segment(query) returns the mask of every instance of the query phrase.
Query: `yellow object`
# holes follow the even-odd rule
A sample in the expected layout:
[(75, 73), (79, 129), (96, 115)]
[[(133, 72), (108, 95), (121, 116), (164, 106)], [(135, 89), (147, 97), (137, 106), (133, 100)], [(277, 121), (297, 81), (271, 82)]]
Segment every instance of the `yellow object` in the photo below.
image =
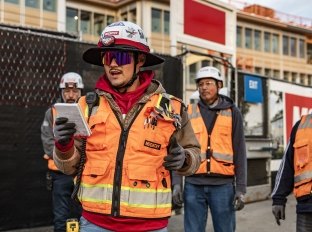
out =
[(67, 219), (66, 224), (66, 232), (79, 232), (79, 223), (77, 219), (75, 218), (69, 218), (71, 219)]

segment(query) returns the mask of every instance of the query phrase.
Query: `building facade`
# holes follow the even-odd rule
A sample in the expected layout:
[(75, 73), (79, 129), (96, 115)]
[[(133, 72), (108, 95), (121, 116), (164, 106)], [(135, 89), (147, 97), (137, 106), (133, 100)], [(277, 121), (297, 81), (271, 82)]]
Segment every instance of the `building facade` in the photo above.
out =
[[(12, 27), (62, 33), (67, 34), (76, 39), (86, 42), (97, 43), (100, 34), (105, 27), (114, 21), (129, 20), (141, 26), (145, 33), (152, 52), (160, 54), (179, 57), (183, 64), (183, 100), (188, 104), (196, 89), (194, 78), (198, 70), (204, 66), (211, 65), (220, 69), (225, 79), (225, 94), (230, 94), (240, 108), (243, 115), (247, 145), (249, 178), (249, 191), (248, 200), (257, 200), (267, 197), (271, 189), (270, 176), (271, 142), (276, 139), (276, 156), (280, 157), (287, 138), (292, 124), (302, 113), (312, 113), (312, 93), (312, 20), (284, 14), (269, 8), (257, 5), (235, 4), (235, 0), (230, 0), (230, 4), (216, 0), (85, 0), (0, 0), (0, 27)], [(297, 94), (301, 95), (298, 99)]]
[(308, 19), (295, 16), (288, 15), (260, 5), (250, 5), (237, 12), (237, 27), (236, 42), (237, 48), (236, 52), (237, 56), (236, 64), (238, 69), (270, 78), (274, 78), (306, 86), (312, 86), (312, 62), (311, 58), (312, 50), (312, 19)]

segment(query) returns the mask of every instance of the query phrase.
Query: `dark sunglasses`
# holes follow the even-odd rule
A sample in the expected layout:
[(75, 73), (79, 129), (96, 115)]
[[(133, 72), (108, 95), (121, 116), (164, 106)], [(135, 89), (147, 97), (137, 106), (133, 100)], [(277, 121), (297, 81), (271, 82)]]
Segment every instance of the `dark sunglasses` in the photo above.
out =
[(102, 53), (102, 63), (105, 65), (110, 65), (113, 59), (115, 59), (115, 61), (118, 65), (119, 66), (126, 65), (131, 63), (131, 60), (133, 56), (133, 53), (126, 51), (107, 51)]

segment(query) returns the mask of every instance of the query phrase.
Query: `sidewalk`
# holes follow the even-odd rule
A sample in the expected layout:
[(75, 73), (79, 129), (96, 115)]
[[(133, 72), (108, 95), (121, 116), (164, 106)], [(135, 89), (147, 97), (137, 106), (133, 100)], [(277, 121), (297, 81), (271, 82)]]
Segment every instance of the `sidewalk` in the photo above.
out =
[[(291, 232), (295, 231), (296, 219), (296, 213), (295, 215), (296, 207), (296, 202), (293, 196), (289, 196), (286, 208), (286, 220), (281, 222), (281, 226), (277, 225), (271, 211), (271, 207), (272, 203), (271, 199), (263, 201), (246, 204), (245, 208), (241, 211), (237, 212), (236, 216), (237, 220), (237, 227), (236, 232)], [(171, 217), (169, 223), (169, 232), (183, 232), (183, 215), (177, 215)], [(51, 226), (49, 227), (31, 228), (27, 229), (17, 230), (11, 230), (6, 232), (53, 232), (53, 228)], [(210, 214), (209, 213), (208, 219), (208, 223), (206, 231), (213, 232)]]
[[(278, 226), (272, 213), (272, 203), (271, 199), (263, 201), (246, 204), (244, 209), (242, 211), (238, 211), (236, 215), (236, 232), (294, 232), (296, 224), (296, 200), (292, 195), (288, 197), (288, 201), (286, 207), (286, 220), (281, 222), (281, 226)], [(169, 224), (169, 232), (183, 232), (183, 216), (181, 215), (171, 217)], [(205, 231), (213, 232), (212, 224), (210, 214), (208, 214), (208, 224)]]

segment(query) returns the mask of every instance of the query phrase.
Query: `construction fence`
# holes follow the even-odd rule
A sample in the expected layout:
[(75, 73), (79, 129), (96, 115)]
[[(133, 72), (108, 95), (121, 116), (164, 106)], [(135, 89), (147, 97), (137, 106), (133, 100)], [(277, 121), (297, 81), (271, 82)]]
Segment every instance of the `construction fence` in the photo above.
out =
[[(94, 45), (82, 42), (65, 34), (31, 30), (23, 28), (4, 27), (0, 25), (0, 55), (0, 168), (1, 183), (0, 188), (0, 231), (12, 229), (30, 228), (49, 225), (53, 224), (51, 193), (46, 190), (46, 183), (45, 176), (47, 169), (47, 162), (42, 158), (43, 152), (40, 136), (40, 126), (43, 120), (45, 111), (61, 95), (58, 88), (59, 80), (64, 73), (71, 71), (81, 74), (85, 85), (84, 93), (93, 90), (96, 81), (103, 72), (103, 68), (88, 64), (82, 60), (82, 55), (85, 50)], [(169, 93), (182, 98), (182, 64), (179, 59), (164, 55), (165, 63), (155, 68), (156, 78), (160, 80)]]

